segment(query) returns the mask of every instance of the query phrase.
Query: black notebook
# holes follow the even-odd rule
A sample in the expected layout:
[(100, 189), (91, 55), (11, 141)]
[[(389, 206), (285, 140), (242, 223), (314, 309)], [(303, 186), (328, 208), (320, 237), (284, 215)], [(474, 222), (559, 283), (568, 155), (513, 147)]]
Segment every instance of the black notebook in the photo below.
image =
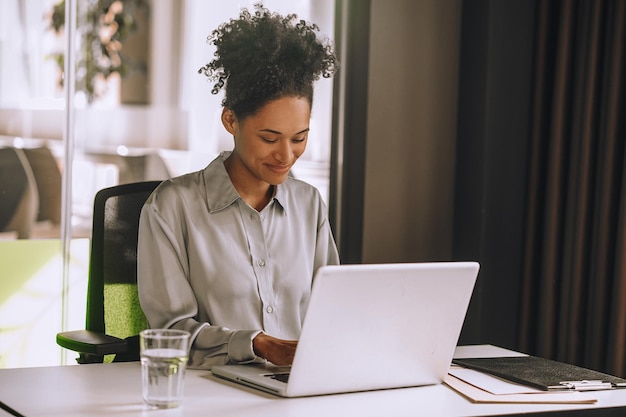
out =
[(569, 364), (533, 356), (518, 357), (474, 358), (454, 359), (453, 363), (472, 369), (487, 373), (514, 382), (544, 390), (593, 390), (619, 388), (626, 388), (626, 379)]

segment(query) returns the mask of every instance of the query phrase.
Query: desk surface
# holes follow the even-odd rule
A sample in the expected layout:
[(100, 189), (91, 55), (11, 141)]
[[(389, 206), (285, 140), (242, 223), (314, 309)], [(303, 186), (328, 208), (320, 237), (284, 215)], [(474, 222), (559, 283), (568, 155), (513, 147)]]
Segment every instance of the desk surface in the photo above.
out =
[[(243, 387), (214, 377), (209, 371), (187, 370), (184, 403), (180, 408), (169, 410), (152, 410), (143, 405), (141, 398), (141, 368), (138, 362), (129, 363), (5, 369), (0, 370), (0, 400), (25, 416), (120, 416), (198, 416), (202, 415), (227, 416), (285, 417), (332, 416), (479, 416), (508, 415), (557, 411), (588, 410), (591, 415), (599, 415), (604, 408), (603, 416), (609, 415), (607, 407), (626, 407), (626, 390), (597, 391), (598, 403), (590, 405), (508, 404), (474, 404), (444, 385), (440, 385), (293, 399), (284, 399)], [(7, 415), (0, 409), (0, 416)]]

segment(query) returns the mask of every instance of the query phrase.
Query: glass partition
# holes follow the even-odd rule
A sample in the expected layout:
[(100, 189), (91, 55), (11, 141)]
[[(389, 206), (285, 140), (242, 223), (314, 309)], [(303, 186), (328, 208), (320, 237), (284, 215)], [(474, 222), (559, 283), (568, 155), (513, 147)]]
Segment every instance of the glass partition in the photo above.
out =
[[(55, 334), (63, 329), (83, 328), (93, 195), (100, 189), (114, 184), (168, 178), (205, 167), (221, 150), (232, 150), (232, 140), (220, 125), (221, 95), (211, 95), (211, 84), (196, 71), (212, 58), (213, 51), (205, 38), (221, 23), (238, 15), (241, 7), (252, 8), (257, 1), (201, 0), (3, 0), (0, 4), (0, 246), (0, 258), (0, 367), (47, 365), (73, 362), (74, 353), (63, 352), (55, 345)], [(332, 98), (332, 80), (322, 79), (317, 83), (308, 149), (294, 168), (294, 174), (318, 187), (324, 198), (328, 199)], [(333, 39), (334, 0), (265, 0), (264, 7), (283, 13), (296, 13), (301, 18), (317, 23), (322, 33)], [(72, 74), (63, 75), (67, 58), (75, 64)], [(73, 48), (68, 55), (67, 33), (73, 33)], [(75, 81), (70, 90), (64, 81)]]

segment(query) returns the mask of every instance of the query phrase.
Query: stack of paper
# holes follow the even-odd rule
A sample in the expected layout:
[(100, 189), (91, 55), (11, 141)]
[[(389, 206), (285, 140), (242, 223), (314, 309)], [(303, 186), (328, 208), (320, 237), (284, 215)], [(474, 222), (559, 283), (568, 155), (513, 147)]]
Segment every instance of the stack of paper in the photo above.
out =
[(445, 380), (446, 384), (473, 402), (478, 403), (547, 403), (570, 404), (592, 404), (597, 402), (597, 398), (589, 392), (570, 391), (560, 392), (544, 391), (512, 382), (477, 371), (453, 365), (450, 370)]

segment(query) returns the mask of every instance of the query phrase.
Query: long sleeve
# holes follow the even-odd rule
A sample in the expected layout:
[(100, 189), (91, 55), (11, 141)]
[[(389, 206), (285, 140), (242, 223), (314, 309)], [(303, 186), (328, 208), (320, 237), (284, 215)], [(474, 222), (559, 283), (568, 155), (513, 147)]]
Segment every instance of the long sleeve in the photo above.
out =
[(189, 367), (209, 367), (215, 363), (237, 362), (241, 363), (253, 361), (256, 357), (252, 349), (252, 340), (261, 330), (233, 330), (194, 319), (198, 313), (198, 304), (187, 276), (189, 268), (184, 248), (179, 247), (180, 236), (167, 225), (155, 210), (153, 206), (147, 205), (142, 212), (138, 250), (138, 279), (139, 291), (142, 307), (152, 328), (174, 328), (186, 330), (191, 333), (194, 346), (189, 361)]

